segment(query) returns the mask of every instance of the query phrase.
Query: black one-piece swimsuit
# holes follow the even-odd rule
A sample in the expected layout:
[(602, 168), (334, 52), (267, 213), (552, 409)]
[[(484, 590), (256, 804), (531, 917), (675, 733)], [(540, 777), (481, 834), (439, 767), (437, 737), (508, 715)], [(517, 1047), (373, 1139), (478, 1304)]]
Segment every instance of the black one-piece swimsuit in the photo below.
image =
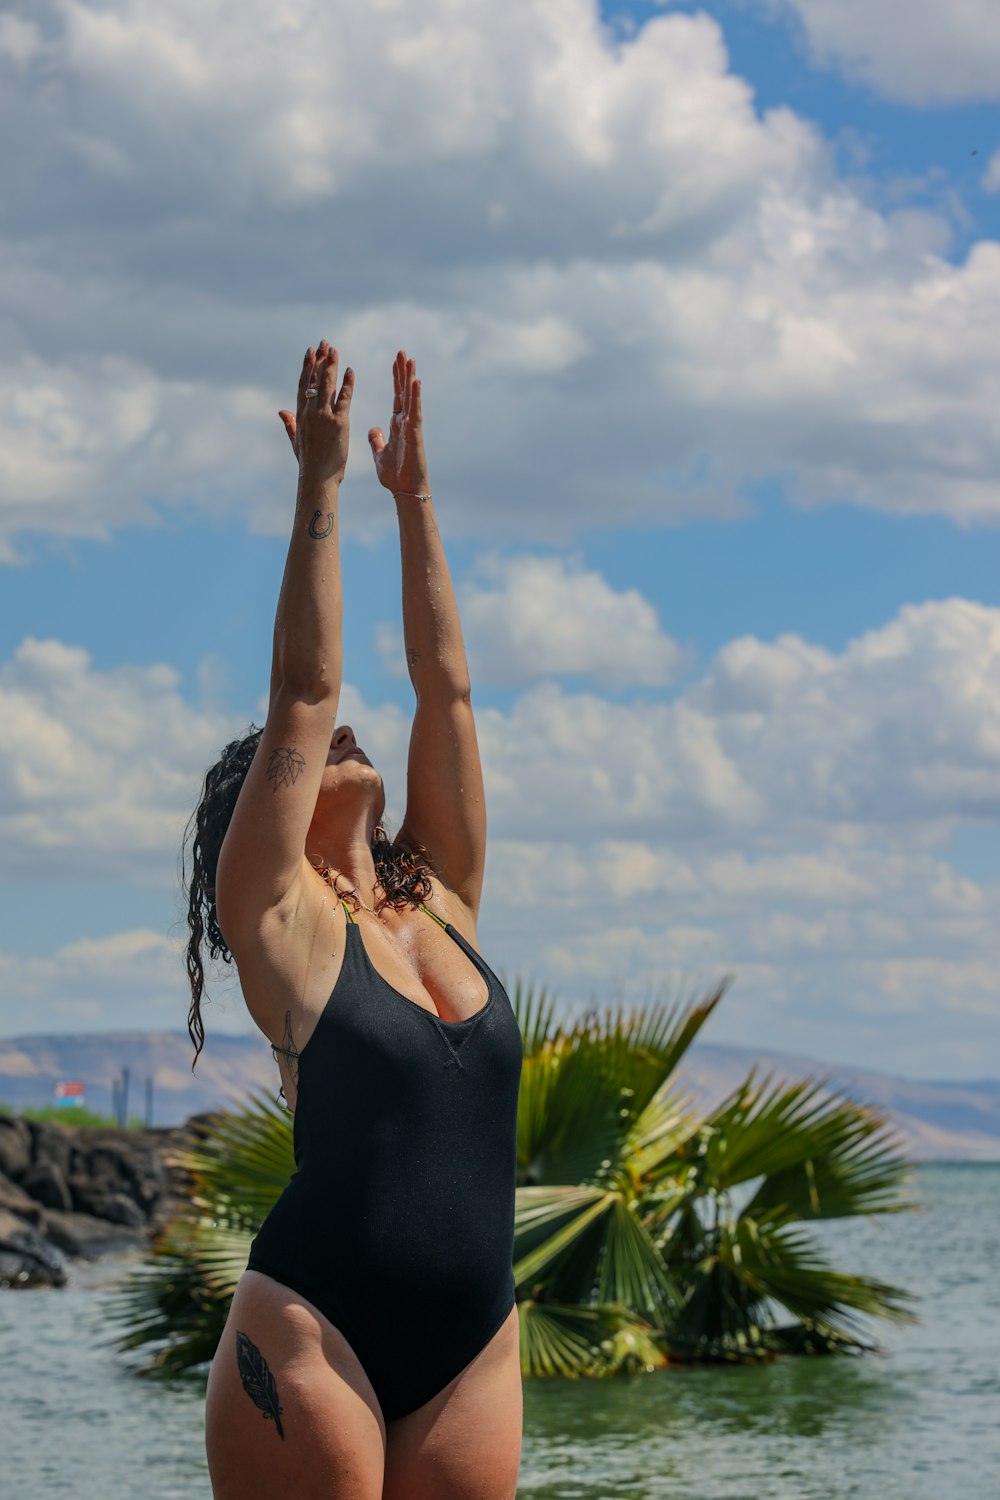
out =
[(343, 967), (329, 999), (299, 1058), (293, 1138), (295, 1170), (251, 1244), (247, 1266), (285, 1284), (314, 1305), (347, 1338), (371, 1381), (387, 1422), (423, 1406), (468, 1365), (503, 1323), (515, 1301), (513, 1258), (517, 1108), (523, 1054), (521, 1034), (508, 996), (493, 972), (451, 923), (441, 923), (487, 980), (488, 998), (475, 1015), (452, 1023), (404, 996), (377, 973), (350, 912)]

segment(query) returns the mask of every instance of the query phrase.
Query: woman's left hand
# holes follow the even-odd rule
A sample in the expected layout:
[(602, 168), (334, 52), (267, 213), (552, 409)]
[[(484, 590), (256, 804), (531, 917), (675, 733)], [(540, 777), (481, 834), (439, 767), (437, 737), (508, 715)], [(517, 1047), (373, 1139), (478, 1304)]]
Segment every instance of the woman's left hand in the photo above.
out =
[(372, 428), (368, 434), (379, 482), (395, 494), (425, 495), (430, 493), (426, 456), (423, 443), (421, 385), (415, 374), (415, 361), (406, 357), (405, 350), (397, 353), (393, 368), (394, 398), (388, 442), (381, 428)]

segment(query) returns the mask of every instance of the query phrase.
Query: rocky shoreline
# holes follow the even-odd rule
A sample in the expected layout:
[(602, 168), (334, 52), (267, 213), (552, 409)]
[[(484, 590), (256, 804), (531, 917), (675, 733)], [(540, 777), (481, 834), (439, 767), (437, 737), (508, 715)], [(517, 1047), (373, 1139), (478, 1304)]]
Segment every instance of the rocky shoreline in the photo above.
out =
[(178, 1160), (179, 1153), (195, 1144), (213, 1117), (211, 1113), (191, 1116), (181, 1127), (136, 1129), (96, 1126), (68, 1126), (0, 1112), (0, 1288), (66, 1285), (66, 1258), (94, 1258), (148, 1244), (190, 1193), (191, 1179)]

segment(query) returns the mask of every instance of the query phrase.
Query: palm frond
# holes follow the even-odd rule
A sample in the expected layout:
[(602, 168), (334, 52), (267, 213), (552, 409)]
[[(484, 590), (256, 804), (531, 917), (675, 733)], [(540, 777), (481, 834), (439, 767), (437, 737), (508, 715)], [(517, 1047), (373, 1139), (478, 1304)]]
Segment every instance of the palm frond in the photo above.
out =
[(649, 1373), (665, 1367), (669, 1362), (661, 1334), (641, 1320), (628, 1308), (605, 1303), (602, 1307), (607, 1334), (601, 1343), (603, 1375)]
[(514, 1279), (518, 1286), (530, 1285), (555, 1267), (597, 1220), (608, 1213), (617, 1194), (605, 1188), (585, 1186), (521, 1188), (516, 1190)]
[(896, 1151), (903, 1140), (878, 1110), (840, 1095), (824, 1081), (808, 1079), (793, 1083), (779, 1081), (770, 1088), (771, 1074), (757, 1086), (754, 1071), (709, 1117), (701, 1128), (702, 1146), (699, 1170), (702, 1182), (717, 1192), (727, 1192), (740, 1183), (764, 1177), (753, 1201), (755, 1209), (787, 1202), (800, 1218), (908, 1210), (919, 1205), (896, 1198), (897, 1187), (910, 1173), (909, 1163)]
[(666, 1357), (650, 1326), (622, 1306), (600, 1306), (561, 1304), (527, 1299), (519, 1303), (521, 1372), (524, 1376), (576, 1378), (595, 1378), (611, 1374), (659, 1368), (666, 1364)]
[(746, 1350), (755, 1337), (756, 1323), (747, 1304), (744, 1287), (711, 1256), (691, 1268), (686, 1280), (684, 1302), (667, 1330), (667, 1346), (671, 1358), (699, 1357), (714, 1358), (725, 1352), (738, 1353)]
[(805, 1322), (821, 1323), (850, 1337), (865, 1330), (855, 1313), (911, 1324), (918, 1320), (907, 1304), (918, 1300), (913, 1294), (871, 1277), (836, 1272), (820, 1254), (807, 1233), (783, 1221), (780, 1216), (759, 1220), (744, 1214), (720, 1235), (717, 1250), (719, 1261), (757, 1297), (770, 1297)]
[(676, 1181), (676, 1161), (679, 1149), (694, 1133), (698, 1126), (693, 1107), (693, 1095), (680, 1095), (675, 1089), (666, 1085), (656, 1092), (629, 1129), (625, 1143), (625, 1163), (630, 1173), (650, 1187), (660, 1179), (664, 1162), (672, 1163), (671, 1179)]
[(546, 1169), (544, 1146), (552, 1110), (552, 1097), (558, 1077), (558, 1045), (550, 1040), (523, 1059), (518, 1105), (517, 1139), (518, 1185), (533, 1186), (541, 1183)]
[(251, 1094), (239, 1110), (219, 1112), (210, 1131), (203, 1134), (198, 1144), (178, 1153), (178, 1160), (196, 1179), (192, 1203), (231, 1223), (257, 1229), (294, 1172), (293, 1128), (286, 1114), (266, 1093)]
[(882, 1347), (875, 1343), (867, 1343), (860, 1338), (846, 1336), (820, 1322), (814, 1323), (798, 1323), (762, 1329), (761, 1342), (767, 1349), (779, 1354), (821, 1356), (869, 1353), (878, 1353)]
[(617, 1082), (618, 1087), (630, 1090), (635, 1115), (641, 1114), (674, 1071), (697, 1035), (725, 994), (734, 977), (728, 974), (713, 993), (704, 1000), (677, 1001), (671, 1005), (653, 1002), (630, 1008), (606, 1006), (602, 1016), (596, 1007), (591, 1008), (571, 1026), (566, 1028), (567, 1039), (585, 1038), (598, 1049), (608, 1072)]
[(209, 1125), (201, 1124), (195, 1144), (177, 1151), (174, 1162), (187, 1171), (194, 1184), (184, 1208), (154, 1239), (148, 1262), (132, 1271), (109, 1301), (109, 1321), (114, 1331), (110, 1341), (123, 1351), (144, 1347), (149, 1351), (148, 1374), (172, 1374), (187, 1370), (212, 1358), (227, 1315), (233, 1291), (244, 1270), (252, 1237), (286, 1184), (294, 1167), (292, 1132), (285, 1113), (266, 1095), (251, 1095), (236, 1110), (215, 1112)]
[(519, 977), (509, 982), (502, 971), (498, 971), (498, 976), (509, 997), (521, 1032), (525, 1059), (534, 1056), (556, 1033), (555, 1011), (555, 997), (546, 987), (526, 982)]
[(216, 1227), (209, 1222), (183, 1220), (169, 1225), (154, 1242), (151, 1257), (111, 1292), (105, 1305), (109, 1329), (102, 1341), (124, 1352), (144, 1348), (149, 1359), (143, 1373), (169, 1375), (186, 1372), (212, 1359), (225, 1324), (234, 1287), (245, 1266), (252, 1236), (247, 1232)]
[(523, 1064), (519, 1108), (518, 1152), (521, 1182), (528, 1186), (556, 1183), (581, 1183), (595, 1180), (618, 1160), (630, 1120), (622, 1117), (623, 1102), (620, 1082), (609, 1075), (600, 1049), (588, 1037), (579, 1035), (551, 1042)]
[[(769, 1174), (758, 1186), (745, 1211), (752, 1216), (764, 1215), (783, 1207), (798, 1219), (826, 1219), (922, 1210), (920, 1201), (899, 1195), (900, 1186), (913, 1180), (912, 1166), (900, 1153), (902, 1139), (883, 1114), (870, 1106), (834, 1097), (827, 1101), (825, 1115), (801, 1146), (801, 1159)], [(818, 1135), (822, 1148), (815, 1149)]]
[(597, 1309), (585, 1308), (566, 1309), (526, 1300), (519, 1303), (520, 1357), (522, 1374), (574, 1378), (595, 1373), (600, 1365), (599, 1343), (600, 1319)]
[(603, 1173), (617, 1170), (630, 1132), (664, 1087), (673, 1068), (725, 992), (726, 982), (706, 1001), (668, 1010), (640, 1008), (625, 1012), (606, 1011), (603, 1020), (593, 1011), (548, 1038), (524, 1060), (519, 1107), (518, 1156), (520, 1181), (525, 1185), (603, 1180)]
[(615, 1195), (607, 1225), (597, 1296), (600, 1303), (621, 1303), (660, 1326), (679, 1306), (682, 1299), (680, 1289), (637, 1214), (638, 1200), (628, 1200), (620, 1193)]

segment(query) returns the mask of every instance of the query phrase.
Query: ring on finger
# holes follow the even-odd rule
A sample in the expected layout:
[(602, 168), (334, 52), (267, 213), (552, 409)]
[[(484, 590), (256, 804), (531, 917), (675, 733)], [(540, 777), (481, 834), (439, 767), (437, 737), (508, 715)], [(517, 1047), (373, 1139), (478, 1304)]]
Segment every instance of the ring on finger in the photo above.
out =
[(304, 394), (306, 398), (310, 398), (318, 396), (319, 392), (318, 388), (310, 387), (305, 390)]

